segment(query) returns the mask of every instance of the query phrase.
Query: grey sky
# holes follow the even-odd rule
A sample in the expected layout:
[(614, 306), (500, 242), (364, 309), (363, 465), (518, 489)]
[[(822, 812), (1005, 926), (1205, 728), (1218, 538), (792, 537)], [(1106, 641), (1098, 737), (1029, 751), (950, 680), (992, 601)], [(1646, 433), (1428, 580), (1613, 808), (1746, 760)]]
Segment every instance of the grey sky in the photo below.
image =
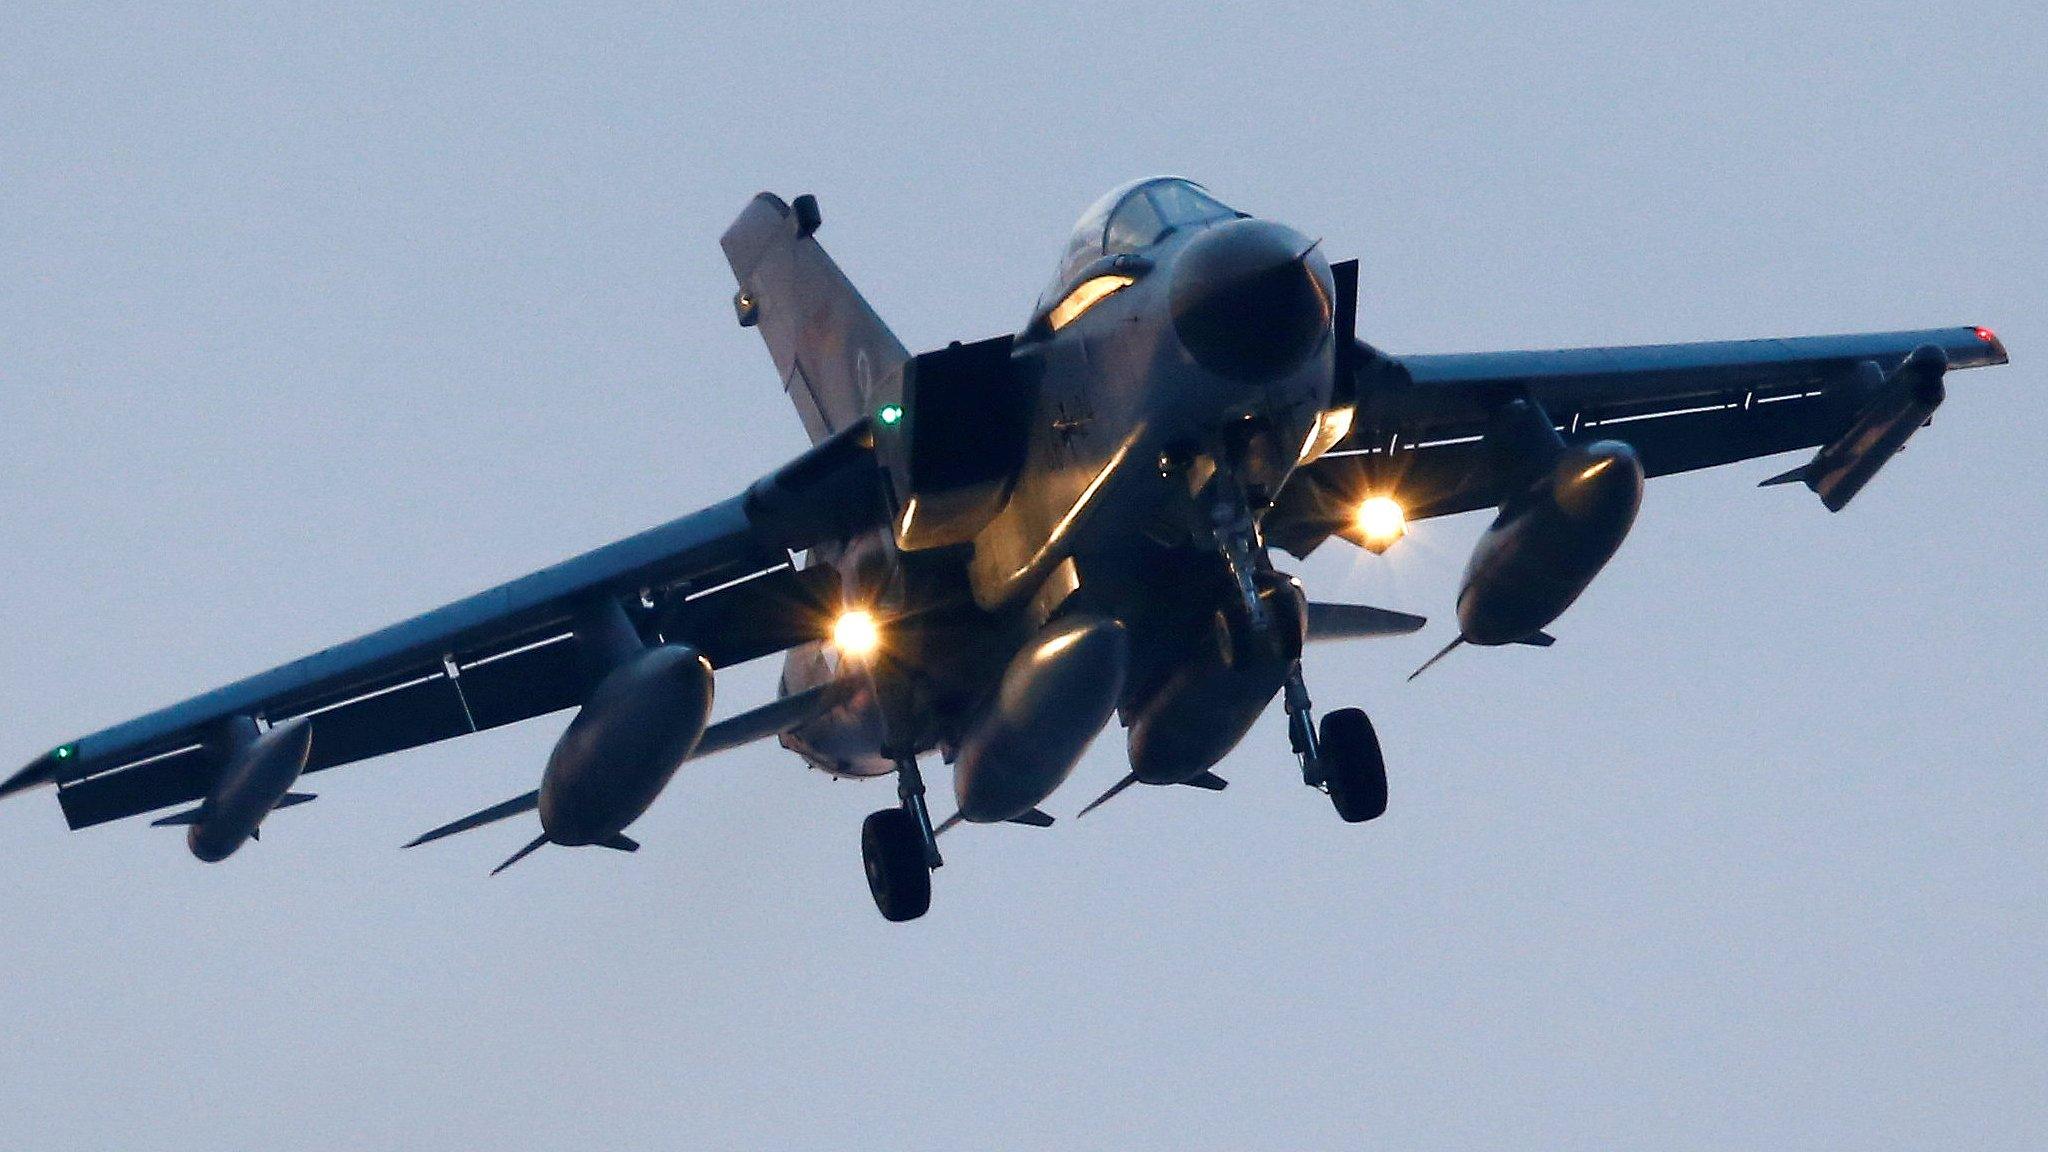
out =
[[(1461, 652), (1412, 686), (1400, 678), (1445, 638), (1452, 589), (1481, 518), (1426, 524), (1384, 561), (1333, 548), (1300, 568), (1314, 592), (1432, 613), (1424, 636), (1312, 653), (1317, 703), (1371, 710), (1393, 761), (1391, 814), (1351, 828), (1299, 784), (1273, 717), (1222, 767), (1229, 793), (1139, 789), (1083, 822), (950, 835), (930, 918), (898, 927), (877, 918), (858, 872), (858, 820), (891, 798), (887, 784), (830, 783), (771, 745), (690, 767), (637, 829), (639, 856), (552, 851), (487, 882), (525, 830), (500, 828), (402, 855), (395, 847), (428, 826), (533, 786), (559, 717), (316, 777), (320, 803), (277, 816), (262, 843), (211, 869), (141, 822), (71, 836), (44, 793), (0, 808), (0, 1144), (12, 1148), (1523, 1148), (2038, 1148), (2048, 1143), (2048, 786), (2043, 783), (2044, 286), (2048, 23), (2037, 6), (1634, 4), (1187, 12), (1176, 6), (1035, 4), (1006, 15), (741, 4), (570, 15), (495, 3), (429, 17), (349, 6), (316, 18), (253, 5), (114, 6), (0, 14), (0, 764), (722, 498), (803, 443), (757, 339), (734, 326), (717, 235), (756, 189), (820, 195), (826, 244), (913, 349), (1016, 327), (1082, 207), (1127, 176), (1173, 170), (1364, 261), (1364, 333), (1395, 352), (1695, 339), (1964, 323), (1996, 325), (2018, 363), (1957, 378), (1938, 422), (1840, 517), (1798, 489), (1753, 490), (1771, 463), (1654, 483), (1632, 540), (1543, 651)], [(1120, 772), (1121, 742), (1105, 738), (1050, 807), (1063, 818)], [(722, 711), (766, 698), (766, 663), (721, 682)]]

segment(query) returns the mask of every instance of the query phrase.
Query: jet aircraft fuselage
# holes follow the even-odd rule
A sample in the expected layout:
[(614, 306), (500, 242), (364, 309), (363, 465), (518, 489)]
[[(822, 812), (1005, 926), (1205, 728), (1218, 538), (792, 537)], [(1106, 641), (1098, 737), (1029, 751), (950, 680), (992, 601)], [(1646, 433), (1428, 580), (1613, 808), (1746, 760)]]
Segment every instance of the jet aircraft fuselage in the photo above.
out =
[[(1174, 784), (1208, 771), (1278, 693), (1303, 637), (1291, 587), (1262, 564), (1256, 525), (1297, 464), (1314, 457), (1333, 386), (1335, 283), (1319, 247), (1294, 229), (1235, 213), (1187, 182), (1160, 178), (1117, 188), (1081, 218), (1057, 274), (1011, 346), (1011, 365), (1031, 399), (1030, 440), (1005, 504), (963, 547), (926, 555), (898, 550), (888, 525), (830, 559), (848, 574), (847, 600), (883, 616), (883, 650), (870, 657), (885, 682), (892, 662), (945, 689), (920, 695), (891, 725), (884, 686), (784, 739), (826, 770), (862, 776), (894, 771), (904, 747), (938, 747), (956, 761), (956, 795), (966, 820), (1013, 820), (1045, 800), (1114, 709), (1133, 722), (1140, 780)], [(784, 690), (799, 691), (843, 676), (839, 654), (824, 644), (791, 653)], [(908, 583), (965, 586), (946, 611), (929, 608), (935, 597), (899, 594)], [(1147, 723), (1148, 709), (1166, 695), (1173, 717)], [(915, 616), (891, 612), (892, 585), (899, 601), (924, 605)]]

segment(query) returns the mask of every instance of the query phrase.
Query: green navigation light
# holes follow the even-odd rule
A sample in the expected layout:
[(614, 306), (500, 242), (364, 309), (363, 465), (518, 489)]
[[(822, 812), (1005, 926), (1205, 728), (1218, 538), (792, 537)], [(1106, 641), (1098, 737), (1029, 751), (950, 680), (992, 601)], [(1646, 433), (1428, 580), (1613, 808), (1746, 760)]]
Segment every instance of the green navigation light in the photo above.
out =
[(55, 749), (53, 753), (54, 758), (61, 761), (70, 759), (75, 753), (75, 745), (64, 745)]
[(895, 426), (902, 420), (904, 413), (902, 406), (897, 404), (888, 404), (879, 409), (878, 417), (885, 426)]

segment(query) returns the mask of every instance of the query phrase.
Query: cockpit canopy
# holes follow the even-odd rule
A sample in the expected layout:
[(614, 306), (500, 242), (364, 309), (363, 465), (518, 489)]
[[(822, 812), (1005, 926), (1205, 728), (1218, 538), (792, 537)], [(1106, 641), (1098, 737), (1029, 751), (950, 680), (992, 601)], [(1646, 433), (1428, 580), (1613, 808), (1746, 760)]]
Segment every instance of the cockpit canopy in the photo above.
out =
[(1120, 185), (1095, 202), (1076, 223), (1056, 280), (1055, 291), (1086, 265), (1103, 256), (1134, 252), (1150, 246), (1177, 229), (1242, 216), (1192, 182), (1178, 177), (1151, 177)]

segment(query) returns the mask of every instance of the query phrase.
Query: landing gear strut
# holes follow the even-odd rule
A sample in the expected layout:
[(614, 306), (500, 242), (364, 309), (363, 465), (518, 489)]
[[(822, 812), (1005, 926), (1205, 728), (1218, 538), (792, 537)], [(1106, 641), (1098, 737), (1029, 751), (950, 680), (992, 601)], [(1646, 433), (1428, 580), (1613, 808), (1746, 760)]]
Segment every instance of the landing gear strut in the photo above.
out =
[(1383, 814), (1388, 806), (1388, 788), (1384, 758), (1372, 725), (1364, 712), (1355, 708), (1339, 709), (1324, 716), (1319, 731), (1312, 718), (1312, 707), (1298, 661), (1290, 672), (1283, 691), (1291, 745), (1301, 764), (1304, 784), (1326, 791), (1340, 818), (1349, 823), (1365, 822)]
[[(1305, 785), (1325, 791), (1342, 820), (1353, 824), (1374, 819), (1386, 811), (1388, 795), (1384, 758), (1370, 722), (1361, 709), (1341, 709), (1328, 714), (1317, 727), (1300, 662), (1296, 658), (1288, 672), (1283, 691), (1290, 743), (1300, 765)], [(1238, 590), (1247, 622), (1254, 634), (1271, 633), (1274, 622), (1258, 593), (1257, 573), (1271, 569), (1245, 490), (1226, 468), (1211, 481), (1208, 530)]]
[(913, 754), (897, 758), (899, 806), (871, 813), (864, 822), (862, 836), (863, 865), (871, 893), (881, 914), (894, 923), (921, 917), (928, 910), (931, 896), (931, 871), (943, 865), (926, 803), (923, 780)]

